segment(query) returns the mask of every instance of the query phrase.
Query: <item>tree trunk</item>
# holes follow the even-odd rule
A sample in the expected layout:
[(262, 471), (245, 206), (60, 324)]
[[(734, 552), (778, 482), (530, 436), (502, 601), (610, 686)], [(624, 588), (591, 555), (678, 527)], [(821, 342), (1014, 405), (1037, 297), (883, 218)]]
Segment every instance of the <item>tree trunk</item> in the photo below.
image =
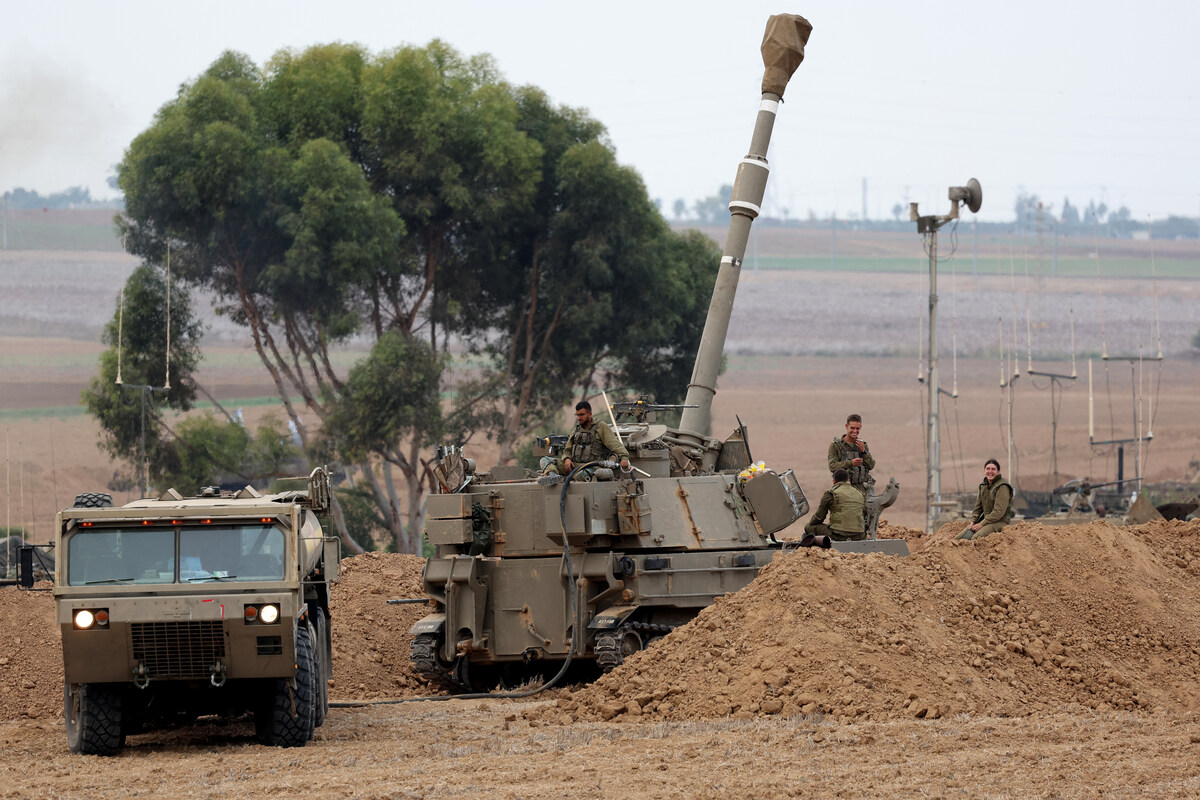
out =
[(336, 529), (343, 545), (349, 553), (356, 555), (364, 553), (364, 549), (356, 542), (350, 536), (346, 527), (344, 515), (340, 503), (335, 492), (330, 492), (331, 504), (330, 515)]

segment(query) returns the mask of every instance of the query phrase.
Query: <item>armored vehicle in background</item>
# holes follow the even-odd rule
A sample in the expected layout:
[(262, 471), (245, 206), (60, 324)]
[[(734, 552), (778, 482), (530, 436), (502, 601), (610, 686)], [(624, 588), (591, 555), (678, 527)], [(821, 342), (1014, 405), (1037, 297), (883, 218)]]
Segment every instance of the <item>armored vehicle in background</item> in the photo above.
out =
[[(740, 270), (752, 222), (761, 207), (768, 172), (765, 154), (786, 83), (801, 62), (811, 26), (801, 16), (781, 15), (770, 18), (762, 45), (765, 70), (760, 104), (749, 153), (739, 165), (730, 205), (732, 219), (679, 428), (654, 424), (643, 402), (616, 406), (633, 418), (626, 425), (611, 418), (629, 453), (630, 471), (622, 473), (616, 463), (579, 465), (570, 475), (535, 478), (521, 467), (497, 467), (485, 473), (455, 447), (442, 448), (435, 471), (442, 492), (428, 497), (426, 537), (435, 549), (424, 570), (424, 586), (436, 609), (412, 627), (412, 660), (416, 671), (448, 689), (486, 688), (500, 679), (520, 680), (531, 667), (565, 669), (573, 660), (592, 661), (606, 671), (693, 616), (720, 596), (744, 588), (782, 548), (773, 536), (808, 512), (808, 503), (792, 472), (753, 467), (746, 429), (740, 425), (727, 439), (710, 438), (711, 406)], [(902, 540), (834, 543), (840, 550), (908, 553)], [(576, 479), (583, 468), (595, 469), (591, 480)]]
[(207, 488), (200, 497), (185, 499), (172, 489), (158, 497), (113, 507), (107, 494), (85, 494), (57, 515), (55, 597), (64, 658), (64, 716), (69, 747), (73, 753), (113, 754), (123, 747), (126, 735), (203, 716), (253, 714), (260, 741), (276, 746), (304, 746), (324, 719), (331, 666), (329, 587), (338, 577), (339, 539), (325, 535), (316, 515), (329, 509), (330, 485), (324, 469), (312, 472), (306, 489), (262, 496), (249, 486), (235, 494)]

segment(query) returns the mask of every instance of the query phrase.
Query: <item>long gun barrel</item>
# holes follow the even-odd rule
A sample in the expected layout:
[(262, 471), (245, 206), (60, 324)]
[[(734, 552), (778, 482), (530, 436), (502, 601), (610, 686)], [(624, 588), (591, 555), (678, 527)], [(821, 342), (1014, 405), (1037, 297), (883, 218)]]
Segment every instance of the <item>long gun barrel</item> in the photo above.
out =
[(711, 407), (741, 267), (753, 221), (760, 212), (769, 171), (766, 156), (776, 114), (787, 84), (804, 57), (804, 49), (813, 28), (808, 21), (799, 15), (773, 15), (768, 20), (761, 48), (765, 70), (762, 83), (762, 97), (749, 151), (739, 165), (730, 203), (731, 219), (719, 270), (687, 394), (679, 427), (680, 435), (701, 445), (711, 422)]

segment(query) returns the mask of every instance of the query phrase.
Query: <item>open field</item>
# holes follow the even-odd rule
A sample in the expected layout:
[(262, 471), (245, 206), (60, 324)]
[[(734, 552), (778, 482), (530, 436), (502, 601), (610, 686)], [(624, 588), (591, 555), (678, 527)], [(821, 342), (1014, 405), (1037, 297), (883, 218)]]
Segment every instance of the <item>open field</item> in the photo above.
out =
[[(1116, 479), (1116, 450), (1088, 445), (1088, 362), (1092, 358), (1096, 441), (1133, 437), (1152, 430), (1155, 440), (1139, 454), (1133, 445), (1124, 453), (1128, 478), (1136, 457), (1150, 481), (1182, 479), (1200, 452), (1200, 431), (1192, 388), (1200, 381), (1200, 363), (1189, 343), (1200, 324), (1200, 278), (1158, 280), (1037, 278), (979, 277), (943, 276), (939, 286), (940, 382), (959, 397), (942, 399), (943, 491), (972, 490), (984, 459), (997, 456), (1023, 489), (1040, 490), (1070, 478)], [(895, 476), (904, 488), (888, 519), (915, 527), (924, 520), (925, 398), (918, 377), (918, 356), (927, 348), (921, 320), (928, 306), (926, 276), (744, 269), (729, 334), (729, 362), (714, 403), (714, 434), (725, 435), (740, 417), (749, 427), (754, 457), (774, 466), (794, 468), (809, 495), (817, 498), (828, 480), (823, 453), (851, 410), (865, 415), (864, 435), (877, 457), (879, 477)], [(115, 310), (120, 282), (135, 260), (117, 253), (9, 252), (0, 254), (0, 417), (9, 455), (4, 518), (42, 542), (50, 532), (54, 511), (80, 491), (106, 487), (116, 468), (97, 448), (95, 424), (78, 409), (79, 393), (95, 373), (100, 329)], [(251, 422), (274, 405), (272, 388), (240, 332), (222, 318), (211, 317), (199, 378), (218, 398), (244, 408)], [(998, 384), (1016, 366), (1022, 373), (1014, 393), (1014, 471), (1007, 466), (1007, 407)], [(1030, 363), (1036, 371), (1079, 376), (1050, 390), (1050, 379), (1025, 375)], [(471, 448), (483, 465), (495, 456), (485, 442)], [(357, 355), (352, 349), (339, 355), (339, 366), (348, 366)], [(881, 241), (876, 248), (887, 253), (900, 245)], [(1100, 353), (1136, 360), (1099, 360)], [(1160, 336), (1165, 360), (1156, 362)], [(1002, 326), (1006, 364), (1000, 361)], [(1050, 463), (1057, 454), (1057, 479)]]
[[(1000, 233), (992, 226), (976, 235), (969, 220), (941, 229), (938, 240), (940, 269), (947, 277), (952, 271), (974, 277), (1015, 275), (1021, 280), (1027, 272), (1035, 278), (1175, 278), (1194, 279), (1200, 275), (1200, 239), (1140, 241), (1083, 236), (1064, 236)], [(900, 231), (859, 230), (843, 221), (834, 228), (822, 226), (804, 228), (756, 225), (744, 261), (745, 268), (895, 273), (928, 271), (928, 255), (913, 223)], [(726, 233), (725, 226), (703, 226), (699, 229), (721, 244)]]

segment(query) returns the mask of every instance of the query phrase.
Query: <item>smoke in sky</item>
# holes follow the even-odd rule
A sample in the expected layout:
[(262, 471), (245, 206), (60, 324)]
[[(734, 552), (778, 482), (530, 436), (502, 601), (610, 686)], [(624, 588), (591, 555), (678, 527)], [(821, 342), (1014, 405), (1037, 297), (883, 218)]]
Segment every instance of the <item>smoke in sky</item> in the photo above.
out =
[[(22, 188), (48, 194), (76, 185), (87, 186), (95, 199), (115, 194), (105, 185), (108, 166), (117, 162), (122, 154), (115, 122), (122, 115), (115, 101), (89, 83), (85, 66), (25, 48), (15, 48), (0, 56), (0, 191)], [(95, 174), (81, 174), (78, 169), (82, 156), (99, 167)]]

